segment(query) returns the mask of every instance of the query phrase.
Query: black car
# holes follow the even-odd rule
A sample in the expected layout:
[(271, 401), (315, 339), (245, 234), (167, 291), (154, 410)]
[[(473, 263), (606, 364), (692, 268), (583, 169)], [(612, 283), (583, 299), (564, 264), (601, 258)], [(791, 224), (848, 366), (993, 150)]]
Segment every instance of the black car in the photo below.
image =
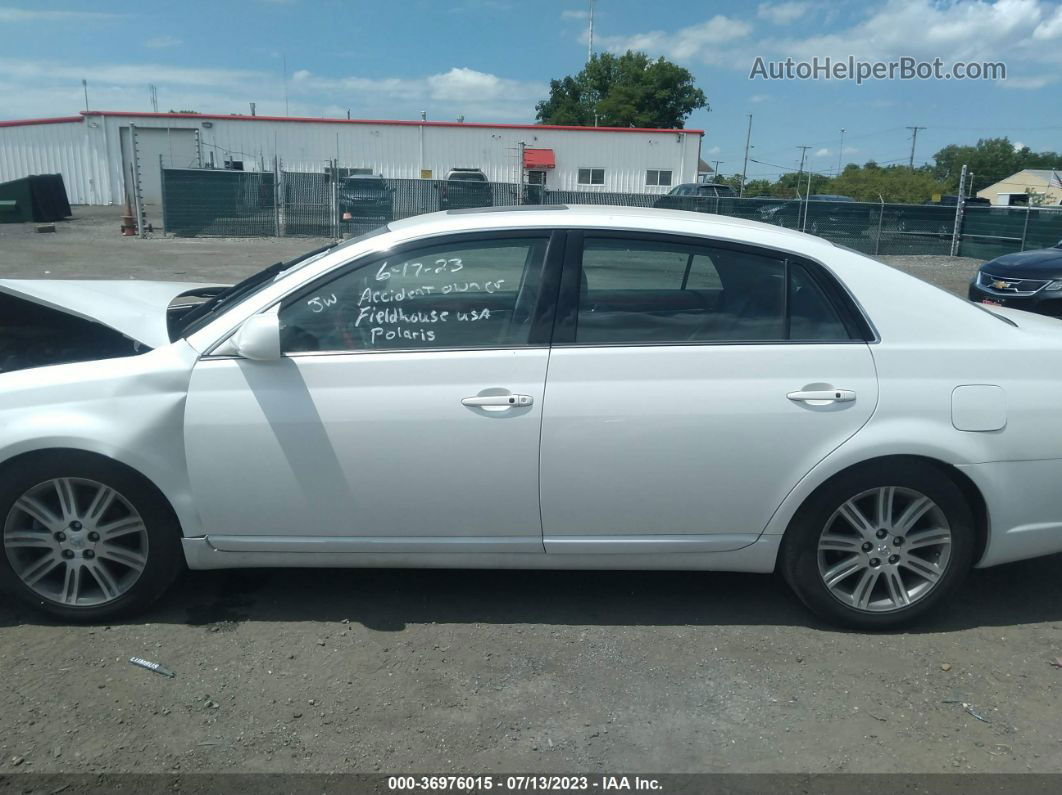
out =
[(341, 220), (348, 221), (367, 219), (379, 219), (383, 222), (393, 221), (393, 192), (382, 176), (367, 174), (349, 176), (340, 181), (338, 202)]
[(1003, 255), (982, 265), (969, 287), (969, 300), (985, 304), (998, 305), (1062, 318), (1062, 240), (1055, 247)]
[(766, 203), (759, 207), (760, 220), (789, 228), (801, 229), (812, 234), (831, 233), (837, 235), (859, 236), (869, 227), (870, 214), (865, 204), (856, 203), (850, 196), (827, 194), (811, 194), (806, 200), (794, 199), (779, 203)]
[(482, 170), (475, 168), (453, 168), (448, 173), (445, 180), (438, 184), (439, 210), (478, 208), (483, 207), (493, 206), (493, 191), (490, 183)]
[(726, 208), (733, 202), (720, 202), (720, 199), (731, 199), (737, 196), (735, 190), (729, 185), (713, 183), (685, 183), (674, 187), (669, 193), (656, 199), (652, 206), (656, 208), (673, 209), (710, 213), (726, 212)]

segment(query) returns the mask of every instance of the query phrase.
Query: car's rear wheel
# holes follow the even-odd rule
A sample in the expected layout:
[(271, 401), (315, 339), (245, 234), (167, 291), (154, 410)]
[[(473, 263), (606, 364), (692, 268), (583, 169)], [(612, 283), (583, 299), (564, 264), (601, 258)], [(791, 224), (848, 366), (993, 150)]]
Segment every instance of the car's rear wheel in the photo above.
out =
[(889, 628), (911, 621), (931, 610), (956, 589), (971, 566), (975, 543), (974, 519), (960, 489), (933, 465), (916, 462), (900, 466), (888, 464), (872, 465), (837, 478), (817, 493), (795, 518), (784, 540), (781, 563), (784, 576), (799, 596), (814, 612), (834, 623), (861, 629)]
[(159, 494), (137, 474), (114, 462), (76, 452), (60, 457), (49, 455), (22, 463), (8, 475), (0, 489), (0, 514), (3, 554), (0, 558), (0, 586), (25, 603), (66, 621), (103, 621), (147, 606), (171, 584), (182, 564), (178, 525)]

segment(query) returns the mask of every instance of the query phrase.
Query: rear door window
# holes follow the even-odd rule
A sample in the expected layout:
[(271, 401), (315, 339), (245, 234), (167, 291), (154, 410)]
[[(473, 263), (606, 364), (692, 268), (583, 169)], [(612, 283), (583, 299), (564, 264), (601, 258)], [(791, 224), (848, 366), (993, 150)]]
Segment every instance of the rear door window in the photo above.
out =
[(803, 264), (788, 262), (785, 256), (754, 252), (698, 242), (643, 240), (633, 237), (596, 237), (589, 235), (584, 239), (574, 342), (578, 344), (657, 344), (670, 343), (823, 341), (851, 339), (834, 306)]

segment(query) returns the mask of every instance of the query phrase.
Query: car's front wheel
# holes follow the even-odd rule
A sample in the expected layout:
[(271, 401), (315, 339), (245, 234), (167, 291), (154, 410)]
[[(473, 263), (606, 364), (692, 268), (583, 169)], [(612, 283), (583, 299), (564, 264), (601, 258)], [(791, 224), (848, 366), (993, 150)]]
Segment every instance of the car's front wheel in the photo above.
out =
[(0, 558), (0, 586), (23, 602), (66, 621), (103, 621), (147, 606), (172, 583), (182, 564), (178, 525), (159, 494), (137, 474), (109, 460), (74, 452), (62, 456), (48, 455), (27, 461), (9, 470), (0, 489), (0, 514), (3, 554)]
[(799, 513), (788, 530), (783, 545), (781, 565), (785, 577), (797, 594), (813, 611), (831, 622), (858, 629), (892, 628), (925, 614), (955, 590), (971, 566), (976, 540), (973, 517), (960, 489), (944, 474), (930, 464), (908, 462), (902, 465), (873, 465), (839, 477), (817, 493)]

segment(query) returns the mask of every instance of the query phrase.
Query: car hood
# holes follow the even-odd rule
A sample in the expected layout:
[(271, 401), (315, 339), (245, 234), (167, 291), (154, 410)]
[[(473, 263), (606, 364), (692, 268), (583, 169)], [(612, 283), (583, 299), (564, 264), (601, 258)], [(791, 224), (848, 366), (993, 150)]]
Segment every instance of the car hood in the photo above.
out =
[(1062, 278), (1062, 248), (1054, 247), (1050, 248), (1003, 255), (981, 266), (981, 270), (987, 271), (993, 275), (1027, 278)]
[(170, 343), (167, 319), (167, 309), (174, 300), (180, 297), (209, 295), (225, 285), (173, 282), (121, 280), (21, 280), (0, 279), (0, 292), (21, 298), (30, 302), (107, 326), (132, 339), (154, 349)]

